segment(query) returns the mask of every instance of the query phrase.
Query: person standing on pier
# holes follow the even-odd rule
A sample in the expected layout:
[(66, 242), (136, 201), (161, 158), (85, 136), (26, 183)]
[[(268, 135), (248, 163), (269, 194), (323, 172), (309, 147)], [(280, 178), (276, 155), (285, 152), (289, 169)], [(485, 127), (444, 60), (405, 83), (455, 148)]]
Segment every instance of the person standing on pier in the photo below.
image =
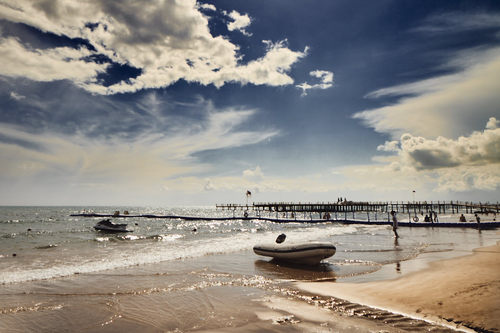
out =
[(399, 236), (397, 232), (398, 225), (397, 216), (396, 218), (396, 213), (395, 211), (391, 211), (392, 218), (393, 224), (393, 231), (395, 235), (396, 238), (400, 237)]

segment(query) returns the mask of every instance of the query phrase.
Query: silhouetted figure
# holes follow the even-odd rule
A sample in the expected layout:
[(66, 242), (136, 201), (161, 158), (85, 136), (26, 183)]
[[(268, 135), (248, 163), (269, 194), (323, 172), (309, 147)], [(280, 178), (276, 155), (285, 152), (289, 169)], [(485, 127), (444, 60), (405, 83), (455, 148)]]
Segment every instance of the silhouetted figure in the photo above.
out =
[(436, 211), (433, 211), (433, 218), (434, 222), (440, 222), (438, 220), (438, 216)]
[(279, 244), (284, 242), (286, 237), (286, 235), (284, 234), (280, 234), (276, 239), (276, 243), (278, 243)]
[(397, 216), (396, 218), (396, 213), (395, 211), (391, 211), (392, 218), (393, 222), (393, 231), (395, 235), (396, 238), (400, 237), (399, 236), (397, 232), (398, 225)]
[(466, 222), (466, 219), (464, 215), (462, 213), (459, 219), (460, 222)]

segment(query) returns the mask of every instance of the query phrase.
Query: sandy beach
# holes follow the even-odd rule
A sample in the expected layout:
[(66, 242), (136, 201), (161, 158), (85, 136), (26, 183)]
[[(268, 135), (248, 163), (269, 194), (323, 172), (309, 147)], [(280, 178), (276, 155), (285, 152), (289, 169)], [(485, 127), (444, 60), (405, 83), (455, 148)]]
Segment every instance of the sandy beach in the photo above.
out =
[(430, 263), (428, 268), (396, 279), (363, 283), (333, 283), (329, 282), (319, 283), (301, 282), (297, 284), (300, 289), (315, 294), (340, 298), (352, 302), (407, 315), (413, 317), (452, 325), (458, 328), (464, 327), (469, 328), (482, 332), (500, 332), (500, 263), (500, 246), (497, 242), (497, 245), (475, 249), (471, 255)]

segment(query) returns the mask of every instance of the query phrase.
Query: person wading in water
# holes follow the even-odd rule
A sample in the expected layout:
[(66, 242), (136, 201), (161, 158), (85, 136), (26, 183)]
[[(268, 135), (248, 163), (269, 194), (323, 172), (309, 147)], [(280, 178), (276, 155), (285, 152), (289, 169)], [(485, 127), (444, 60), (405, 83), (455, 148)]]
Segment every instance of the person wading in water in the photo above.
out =
[(397, 216), (396, 218), (396, 213), (395, 211), (391, 211), (392, 218), (393, 224), (393, 231), (395, 235), (396, 238), (400, 237), (399, 236), (397, 232), (398, 225)]

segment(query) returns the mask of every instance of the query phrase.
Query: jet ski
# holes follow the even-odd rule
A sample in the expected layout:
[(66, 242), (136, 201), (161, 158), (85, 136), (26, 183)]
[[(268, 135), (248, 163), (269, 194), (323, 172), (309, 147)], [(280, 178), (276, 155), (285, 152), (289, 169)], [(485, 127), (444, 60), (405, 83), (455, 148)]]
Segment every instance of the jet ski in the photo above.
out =
[(121, 232), (133, 232), (130, 230), (126, 230), (127, 224), (117, 224), (113, 223), (110, 219), (106, 219), (98, 222), (94, 227), (94, 229), (98, 231), (114, 233)]

